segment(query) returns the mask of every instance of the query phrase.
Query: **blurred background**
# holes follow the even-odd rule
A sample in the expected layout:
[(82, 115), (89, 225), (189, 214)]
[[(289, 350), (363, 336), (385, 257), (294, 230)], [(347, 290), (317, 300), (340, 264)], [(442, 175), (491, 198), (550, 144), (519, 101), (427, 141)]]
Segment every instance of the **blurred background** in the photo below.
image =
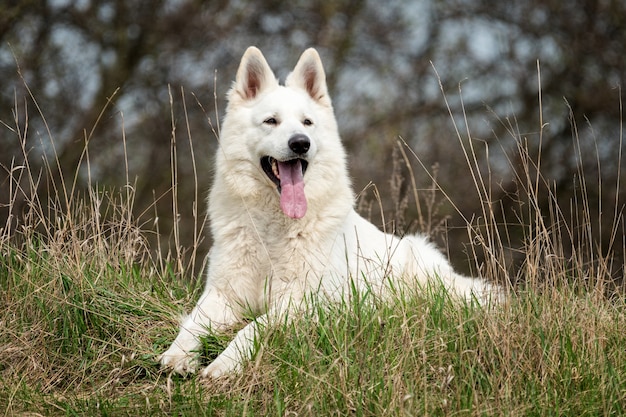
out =
[[(316, 46), (322, 58), (357, 193), (367, 188), (358, 205), (366, 212), (376, 193), (368, 184), (375, 183), (384, 206), (386, 223), (395, 219), (398, 232), (427, 229), (450, 254), (456, 267), (467, 272), (471, 251), (465, 220), (480, 217), (486, 197), (503, 224), (519, 222), (523, 189), (519, 185), (520, 143), (539, 167), (545, 180), (538, 188), (539, 214), (557, 204), (566, 219), (577, 215), (581, 189), (587, 197), (591, 223), (579, 225), (598, 242), (598, 255), (615, 252), (614, 275), (623, 276), (624, 223), (613, 221), (623, 213), (624, 197), (622, 88), (626, 75), (626, 2), (619, 0), (525, 0), (507, 3), (482, 0), (361, 1), (189, 0), (48, 0), (6, 1), (0, 3), (0, 228), (17, 227), (28, 200), (38, 194), (43, 201), (63, 179), (78, 192), (90, 186), (122, 190), (128, 182), (134, 189), (133, 216), (148, 230), (157, 230), (162, 243), (153, 250), (169, 251), (176, 240), (181, 248), (197, 247), (200, 257), (210, 248), (210, 237), (198, 242), (198, 230), (212, 176), (211, 166), (218, 142), (215, 134), (240, 57), (249, 45), (258, 45), (282, 81), (305, 47)], [(473, 147), (477, 157), (476, 170), (486, 179), (488, 192), (480, 201), (462, 147)], [(416, 155), (407, 154), (414, 174), (404, 164), (397, 165), (406, 180), (398, 184), (391, 162), (400, 137)], [(513, 263), (526, 236), (509, 226), (505, 242)], [(419, 221), (419, 206), (409, 200), (403, 217), (402, 195), (413, 198), (409, 176), (413, 176), (428, 221)], [(16, 174), (27, 159), (32, 174), (40, 180), (34, 191)], [(377, 202), (373, 203), (372, 222), (382, 225)], [(433, 187), (432, 174), (445, 194)], [(179, 207), (172, 211), (174, 191)], [(152, 241), (157, 233), (146, 233)]]

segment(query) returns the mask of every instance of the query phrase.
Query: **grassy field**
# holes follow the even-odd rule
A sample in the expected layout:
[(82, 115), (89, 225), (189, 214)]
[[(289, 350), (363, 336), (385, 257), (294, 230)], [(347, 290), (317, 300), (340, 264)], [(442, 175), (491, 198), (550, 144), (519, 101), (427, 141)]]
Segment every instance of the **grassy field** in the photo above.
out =
[[(0, 274), (3, 331), (0, 337), (0, 411), (7, 415), (206, 415), (347, 415), (370, 416), (393, 415), (620, 415), (626, 411), (626, 306), (623, 298), (610, 299), (570, 283), (538, 293), (530, 290), (512, 295), (508, 303), (490, 310), (451, 302), (437, 287), (399, 296), (390, 304), (356, 295), (334, 306), (313, 305), (317, 318), (303, 316), (289, 324), (278, 324), (266, 330), (259, 341), (260, 351), (241, 375), (213, 382), (162, 374), (153, 358), (167, 347), (177, 332), (174, 316), (190, 306), (194, 297), (180, 284), (144, 267), (124, 265), (86, 256), (77, 259), (33, 241), (21, 248), (4, 246)], [(228, 340), (229, 334), (206, 341), (204, 356), (210, 358)]]
[[(598, 253), (591, 239), (574, 248), (574, 255), (568, 256), (562, 246), (570, 219), (564, 219), (556, 206), (550, 213), (539, 213), (534, 207), (539, 176), (533, 177), (532, 162), (520, 144), (520, 153), (528, 164), (519, 179), (525, 199), (519, 203), (524, 223), (519, 226), (525, 235), (524, 261), (516, 272), (507, 302), (489, 309), (450, 300), (440, 288), (426, 288), (399, 295), (386, 304), (370, 296), (354, 294), (339, 304), (321, 305), (311, 300), (311, 314), (265, 328), (258, 341), (259, 351), (241, 375), (215, 380), (173, 376), (161, 371), (154, 357), (166, 349), (177, 333), (177, 317), (192, 307), (201, 289), (179, 266), (178, 259), (151, 255), (143, 233), (132, 216), (132, 186), (119, 191), (102, 191), (93, 186), (85, 196), (72, 192), (72, 186), (61, 186), (49, 201), (40, 201), (23, 189), (38, 189), (40, 177), (25, 166), (12, 167), (12, 196), (29, 198), (26, 212), (14, 213), (9, 203), (10, 220), (0, 232), (0, 415), (57, 415), (300, 416), (421, 416), (425, 415), (510, 416), (609, 416), (626, 414), (626, 298), (622, 289), (610, 287), (610, 257)], [(467, 227), (488, 256), (482, 272), (490, 278), (500, 276), (506, 262), (498, 222), (486, 202), (482, 220)], [(227, 333), (205, 339), (203, 356), (208, 361), (233, 337)], [(475, 197), (488, 202), (488, 187), (478, 178)], [(576, 228), (594, 221), (585, 217), (584, 200)], [(620, 214), (615, 216), (617, 232), (624, 223)]]

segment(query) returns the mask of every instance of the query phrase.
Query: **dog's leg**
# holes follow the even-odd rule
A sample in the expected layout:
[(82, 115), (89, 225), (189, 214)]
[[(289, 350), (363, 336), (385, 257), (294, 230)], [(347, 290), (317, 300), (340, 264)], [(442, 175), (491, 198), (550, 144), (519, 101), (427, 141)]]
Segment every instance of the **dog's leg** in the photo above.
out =
[(265, 326), (268, 322), (266, 313), (248, 324), (236, 334), (234, 338), (217, 358), (202, 371), (200, 375), (205, 378), (211, 377), (216, 378), (229, 373), (235, 373), (240, 372), (243, 361), (251, 358), (255, 346), (254, 345), (255, 338), (258, 337), (258, 330), (259, 326)]
[(211, 331), (220, 330), (233, 325), (237, 320), (237, 316), (223, 295), (214, 288), (208, 287), (200, 298), (195, 308), (183, 321), (178, 335), (168, 350), (161, 355), (158, 359), (163, 367), (171, 369), (176, 373), (185, 374), (195, 372), (198, 365), (198, 350), (200, 346), (200, 336), (204, 335)]
[(302, 302), (302, 292), (298, 292), (297, 295), (289, 293), (277, 301), (267, 313), (260, 316), (240, 330), (222, 353), (210, 364), (201, 372), (201, 376), (207, 378), (216, 378), (227, 374), (240, 372), (243, 362), (251, 358), (255, 347), (255, 341), (258, 337), (259, 328), (265, 327), (270, 323), (281, 323), (293, 319), (294, 314), (298, 309), (307, 307)]

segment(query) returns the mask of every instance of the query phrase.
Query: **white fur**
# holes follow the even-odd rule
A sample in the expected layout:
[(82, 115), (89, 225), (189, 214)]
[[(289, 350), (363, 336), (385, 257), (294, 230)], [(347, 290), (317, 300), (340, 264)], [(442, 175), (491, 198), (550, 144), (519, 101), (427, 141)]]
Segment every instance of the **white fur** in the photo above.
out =
[[(243, 328), (225, 350), (202, 372), (202, 376), (217, 376), (240, 369), (243, 359), (250, 357), (257, 326), (297, 306), (307, 293), (318, 292), (331, 299), (339, 297), (350, 289), (351, 284), (385, 294), (391, 281), (394, 286), (425, 282), (432, 279), (440, 280), (451, 292), (463, 297), (477, 296), (480, 300), (489, 296), (490, 286), (482, 281), (458, 275), (439, 251), (422, 236), (397, 237), (382, 232), (354, 211), (354, 197), (346, 165), (346, 158), (327, 91), (324, 71), (318, 53), (313, 49), (306, 49), (283, 87), (279, 84), (261, 52), (252, 46), (243, 55), (234, 85), (228, 95), (228, 106), (221, 133), (220, 146), (216, 159), (216, 175), (209, 199), (209, 212), (214, 243), (209, 258), (206, 287), (195, 308), (184, 320), (179, 334), (169, 349), (159, 357), (162, 365), (179, 373), (195, 372), (197, 365), (197, 350), (200, 346), (199, 337), (211, 331), (220, 331), (231, 326), (250, 313), (258, 318)], [(282, 161), (294, 157), (286, 142), (295, 134), (303, 134), (310, 138), (310, 149), (303, 157), (309, 162), (304, 178), (308, 210), (302, 219), (292, 219), (281, 212), (277, 187), (262, 170), (260, 160), (265, 154)], [(276, 124), (263, 123), (271, 116), (277, 120)], [(313, 121), (311, 125), (303, 123), (305, 118)]]

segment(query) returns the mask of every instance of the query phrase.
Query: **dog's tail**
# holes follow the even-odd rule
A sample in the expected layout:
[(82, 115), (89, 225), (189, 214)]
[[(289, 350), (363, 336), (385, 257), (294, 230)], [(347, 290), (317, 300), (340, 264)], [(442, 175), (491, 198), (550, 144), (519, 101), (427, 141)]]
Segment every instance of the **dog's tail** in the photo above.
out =
[(474, 300), (483, 305), (501, 302), (503, 298), (503, 293), (497, 285), (492, 284), (481, 278), (469, 277), (456, 273), (444, 255), (426, 237), (415, 235), (402, 238), (405, 252), (406, 265), (405, 275), (414, 279), (421, 285), (436, 284), (440, 283), (453, 296), (470, 301)]

